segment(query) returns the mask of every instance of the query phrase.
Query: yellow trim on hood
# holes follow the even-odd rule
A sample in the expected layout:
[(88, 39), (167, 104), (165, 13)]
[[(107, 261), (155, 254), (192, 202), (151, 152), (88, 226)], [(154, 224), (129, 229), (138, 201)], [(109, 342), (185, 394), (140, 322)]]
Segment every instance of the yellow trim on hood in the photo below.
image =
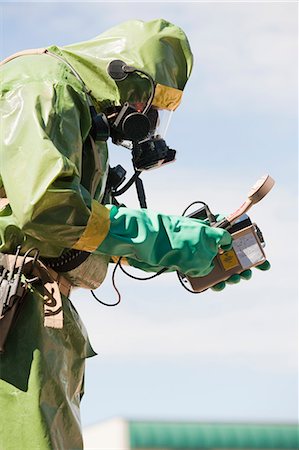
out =
[(155, 88), (155, 93), (152, 105), (160, 109), (174, 110), (178, 107), (181, 102), (183, 91), (178, 89), (163, 85), (157, 84)]
[(109, 232), (110, 224), (110, 211), (104, 206), (97, 202), (98, 201), (92, 200), (92, 209), (91, 214), (86, 227), (83, 233), (80, 238), (75, 244), (72, 248), (79, 250), (90, 252), (95, 251), (98, 247), (104, 240)]

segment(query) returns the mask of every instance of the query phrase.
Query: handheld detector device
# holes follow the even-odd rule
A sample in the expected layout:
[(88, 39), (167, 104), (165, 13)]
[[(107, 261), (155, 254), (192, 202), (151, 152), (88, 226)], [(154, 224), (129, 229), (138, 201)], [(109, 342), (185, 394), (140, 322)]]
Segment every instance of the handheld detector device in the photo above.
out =
[[(220, 228), (224, 228), (232, 234), (232, 249), (228, 251), (220, 251), (213, 261), (214, 265), (214, 269), (207, 276), (201, 277), (186, 277), (191, 285), (194, 292), (202, 292), (216, 284), (227, 279), (234, 274), (239, 274), (246, 270), (259, 265), (266, 261), (266, 256), (264, 250), (265, 243), (261, 232), (257, 225), (251, 221), (247, 214), (246, 214), (250, 208), (264, 198), (276, 183), (268, 174), (259, 179), (249, 191), (247, 199), (236, 211), (229, 215), (225, 219), (210, 225)], [(204, 207), (188, 216), (195, 218), (204, 218)]]

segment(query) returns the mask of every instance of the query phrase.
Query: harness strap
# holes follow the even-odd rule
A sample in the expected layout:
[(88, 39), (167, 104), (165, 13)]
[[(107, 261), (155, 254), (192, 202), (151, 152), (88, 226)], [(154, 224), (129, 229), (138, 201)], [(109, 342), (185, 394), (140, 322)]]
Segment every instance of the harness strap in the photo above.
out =
[[(63, 315), (61, 294), (68, 297), (72, 287), (71, 283), (67, 280), (62, 275), (47, 267), (39, 260), (33, 261), (34, 259), (30, 257), (26, 257), (26, 262), (23, 256), (18, 256), (16, 264), (16, 268), (23, 266), (22, 272), (26, 275), (30, 274), (31, 277), (37, 277), (41, 282), (43, 289), (42, 293), (44, 300), (44, 326), (52, 328), (63, 328)], [(1, 262), (7, 269), (12, 269), (15, 261), (15, 256), (8, 254), (2, 254)]]
[(47, 49), (45, 48), (39, 48), (35, 49), (29, 49), (18, 52), (17, 52), (13, 54), (1, 61), (0, 62), (0, 66), (5, 64), (10, 61), (20, 56), (29, 55), (40, 55), (46, 53)]
[(59, 290), (61, 293), (63, 295), (67, 297), (70, 295), (71, 290), (72, 286), (70, 282), (60, 273), (57, 272), (50, 268), (47, 268), (47, 270), (50, 275), (54, 281), (58, 284)]
[(0, 62), (0, 66), (1, 66), (9, 62), (18, 57), (22, 56), (35, 55), (39, 55), (46, 54), (51, 56), (57, 59), (61, 62), (68, 66), (71, 71), (75, 77), (79, 80), (82, 85), (83, 91), (85, 92), (89, 106), (92, 106), (93, 104), (90, 98), (90, 93), (92, 92), (88, 90), (83, 80), (76, 70), (73, 68), (71, 64), (67, 62), (64, 58), (56, 54), (51, 52), (46, 48), (39, 48), (35, 49), (29, 49), (18, 52), (13, 54), (1, 61)]

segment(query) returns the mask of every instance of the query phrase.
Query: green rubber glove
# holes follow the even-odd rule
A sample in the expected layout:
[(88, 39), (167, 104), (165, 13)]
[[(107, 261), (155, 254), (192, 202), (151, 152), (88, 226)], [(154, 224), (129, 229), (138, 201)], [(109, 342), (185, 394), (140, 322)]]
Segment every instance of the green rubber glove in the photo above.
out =
[[(233, 275), (225, 281), (223, 281), (211, 287), (212, 290), (217, 292), (221, 291), (225, 288), (227, 284), (236, 284), (240, 282), (242, 280), (247, 280), (251, 279), (252, 275), (252, 270), (248, 269), (243, 272), (239, 274), (235, 274)], [(269, 261), (266, 260), (265, 262), (260, 265), (255, 267), (255, 268), (260, 270), (265, 271), (269, 270), (271, 266)]]
[(110, 229), (108, 234), (96, 251), (109, 255), (127, 257), (131, 264), (146, 271), (154, 268), (153, 272), (166, 267), (170, 270), (177, 270), (190, 276), (206, 276), (213, 268), (213, 261), (220, 247), (226, 250), (230, 249), (232, 240), (231, 236), (226, 230), (214, 228), (198, 220), (180, 216), (171, 216), (147, 210), (148, 209), (135, 210), (123, 207), (117, 207), (113, 205), (110, 210)]

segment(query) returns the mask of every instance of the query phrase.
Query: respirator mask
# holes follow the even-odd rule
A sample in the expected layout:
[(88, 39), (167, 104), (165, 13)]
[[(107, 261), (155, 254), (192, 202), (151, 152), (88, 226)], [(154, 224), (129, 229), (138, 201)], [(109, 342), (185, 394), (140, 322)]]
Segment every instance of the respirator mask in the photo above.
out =
[(97, 114), (92, 110), (93, 123), (96, 125), (97, 133), (97, 139), (107, 140), (110, 136), (114, 144), (123, 146), (131, 150), (132, 154), (132, 159), (135, 170), (142, 171), (158, 167), (175, 159), (176, 151), (168, 147), (164, 139), (173, 111), (161, 110), (152, 105), (155, 94), (155, 83), (152, 77), (147, 73), (134, 67), (126, 65), (122, 60), (114, 60), (109, 65), (107, 69), (108, 73), (113, 80), (120, 82), (124, 80), (133, 73), (142, 73), (150, 83), (151, 89), (149, 97), (146, 103), (132, 103), (126, 102), (123, 106), (107, 112), (105, 114)]

